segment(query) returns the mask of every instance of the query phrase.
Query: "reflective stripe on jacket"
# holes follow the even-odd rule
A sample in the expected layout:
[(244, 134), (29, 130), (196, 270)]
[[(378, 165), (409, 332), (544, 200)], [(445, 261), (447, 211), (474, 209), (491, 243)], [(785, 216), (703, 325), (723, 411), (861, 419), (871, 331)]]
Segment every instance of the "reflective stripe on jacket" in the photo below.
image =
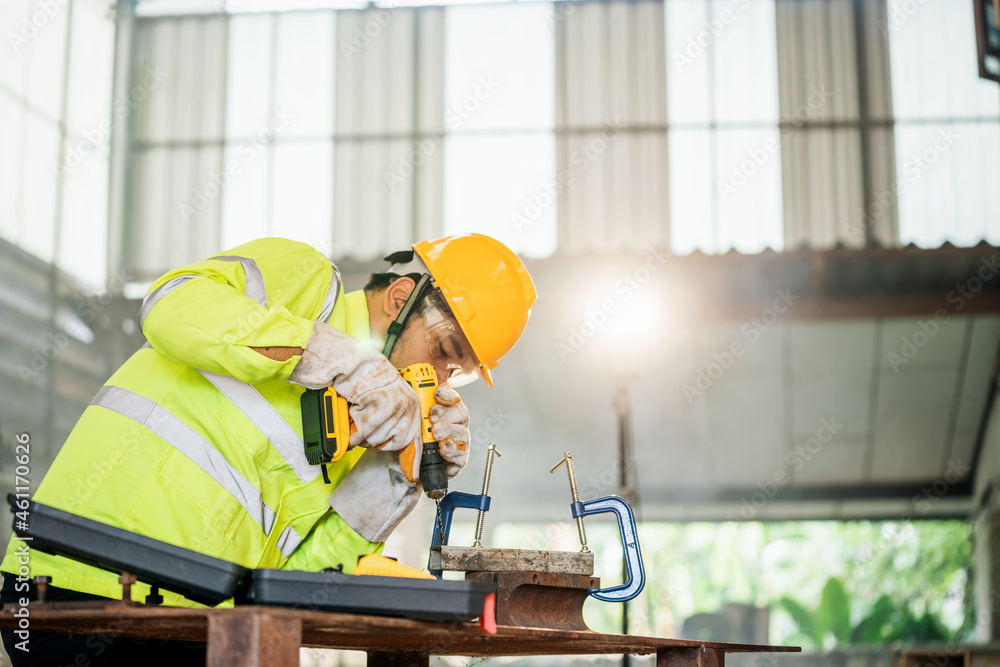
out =
[[(359, 556), (378, 550), (381, 545), (364, 540), (331, 511), (326, 498), (366, 450), (358, 447), (328, 469), (331, 485), (324, 481), (319, 467), (307, 463), (301, 437), (300, 387), (286, 382), (299, 357), (280, 363), (249, 348), (279, 346), (306, 347), (315, 320), (322, 320), (360, 340), (369, 340), (368, 312), (364, 292), (344, 294), (338, 270), (311, 246), (283, 239), (261, 239), (164, 275), (150, 288), (139, 314), (140, 325), (149, 342), (120, 367), (85, 410), (35, 494), (34, 500), (80, 515), (253, 568), (317, 569), (342, 563), (349, 573)], [(29, 574), (53, 576), (52, 585), (117, 599), (122, 594), (116, 575), (68, 559), (32, 551)], [(17, 573), (19, 564), (13, 552), (22, 543), (12, 541), (0, 570)], [(167, 604), (194, 605), (173, 594), (165, 596)], [(141, 600), (149, 587), (133, 587), (133, 599)]]

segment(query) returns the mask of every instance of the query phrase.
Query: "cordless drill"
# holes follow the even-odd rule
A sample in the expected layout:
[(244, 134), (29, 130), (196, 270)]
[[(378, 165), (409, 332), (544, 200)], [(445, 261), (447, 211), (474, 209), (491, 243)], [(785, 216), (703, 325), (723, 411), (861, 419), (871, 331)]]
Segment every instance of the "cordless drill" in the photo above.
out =
[[(303, 423), (303, 438), (307, 460), (313, 465), (322, 465), (340, 460), (347, 451), (351, 434), (357, 430), (349, 414), (349, 402), (331, 387), (305, 391), (300, 399)], [(426, 362), (411, 365), (400, 370), (401, 376), (416, 392), (420, 403), (422, 442), (421, 462), (419, 472), (420, 480), (425, 493), (431, 498), (439, 501), (448, 491), (447, 463), (440, 453), (439, 443), (434, 440), (430, 418), (430, 409), (435, 403), (435, 393), (438, 386), (435, 368)]]

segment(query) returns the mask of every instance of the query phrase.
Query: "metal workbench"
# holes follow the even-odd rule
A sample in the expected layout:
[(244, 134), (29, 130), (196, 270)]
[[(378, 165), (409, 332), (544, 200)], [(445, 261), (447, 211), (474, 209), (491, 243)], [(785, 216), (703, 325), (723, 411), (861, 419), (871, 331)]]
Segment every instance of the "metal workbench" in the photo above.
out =
[[(724, 667), (726, 652), (795, 652), (801, 649), (794, 647), (708, 642), (505, 626), (499, 626), (497, 634), (489, 636), (476, 623), (436, 623), (390, 618), (271, 607), (203, 608), (198, 609), (131, 605), (113, 602), (83, 608), (77, 603), (31, 604), (30, 630), (200, 641), (208, 642), (208, 667), (298, 667), (300, 646), (367, 651), (369, 666), (387, 667), (428, 665), (429, 655), (485, 657), (531, 655), (631, 654), (655, 654), (657, 667)], [(15, 626), (12, 608), (6, 607), (0, 613), (0, 626)]]

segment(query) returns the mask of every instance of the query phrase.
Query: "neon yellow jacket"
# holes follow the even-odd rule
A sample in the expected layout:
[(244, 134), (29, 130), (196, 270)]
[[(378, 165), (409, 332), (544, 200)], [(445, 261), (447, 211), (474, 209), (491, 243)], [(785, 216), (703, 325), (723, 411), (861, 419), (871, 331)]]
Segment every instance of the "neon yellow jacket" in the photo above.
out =
[[(38, 502), (249, 567), (315, 570), (340, 564), (350, 573), (359, 556), (381, 550), (381, 544), (364, 540), (331, 510), (326, 499), (366, 450), (358, 447), (328, 469), (331, 485), (324, 482), (320, 468), (307, 463), (301, 437), (300, 387), (287, 382), (299, 357), (280, 363), (249, 348), (275, 346), (306, 347), (315, 320), (322, 320), (358, 339), (369, 340), (368, 312), (364, 292), (344, 294), (338, 270), (314, 248), (287, 239), (260, 239), (166, 274), (152, 286), (140, 310), (140, 326), (148, 341), (107, 382), (75, 426), (34, 496)], [(72, 560), (32, 551), (29, 575), (50, 575), (54, 586), (114, 598), (122, 594), (116, 575)], [(24, 543), (12, 541), (0, 570), (17, 574), (19, 562), (13, 551)], [(180, 596), (164, 592), (166, 604), (195, 606)], [(142, 600), (149, 588), (140, 584), (132, 599)]]

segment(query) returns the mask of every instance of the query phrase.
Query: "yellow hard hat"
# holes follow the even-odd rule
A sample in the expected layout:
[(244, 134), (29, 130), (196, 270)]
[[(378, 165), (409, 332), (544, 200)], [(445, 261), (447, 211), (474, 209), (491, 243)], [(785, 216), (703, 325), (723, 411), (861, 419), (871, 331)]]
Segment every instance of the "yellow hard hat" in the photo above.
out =
[(532, 280), (521, 260), (507, 247), (492, 237), (471, 233), (420, 242), (412, 246), (434, 279), (478, 360), (480, 374), (489, 386), (493, 386), (490, 372), (517, 341), (525, 328), (536, 293)]

